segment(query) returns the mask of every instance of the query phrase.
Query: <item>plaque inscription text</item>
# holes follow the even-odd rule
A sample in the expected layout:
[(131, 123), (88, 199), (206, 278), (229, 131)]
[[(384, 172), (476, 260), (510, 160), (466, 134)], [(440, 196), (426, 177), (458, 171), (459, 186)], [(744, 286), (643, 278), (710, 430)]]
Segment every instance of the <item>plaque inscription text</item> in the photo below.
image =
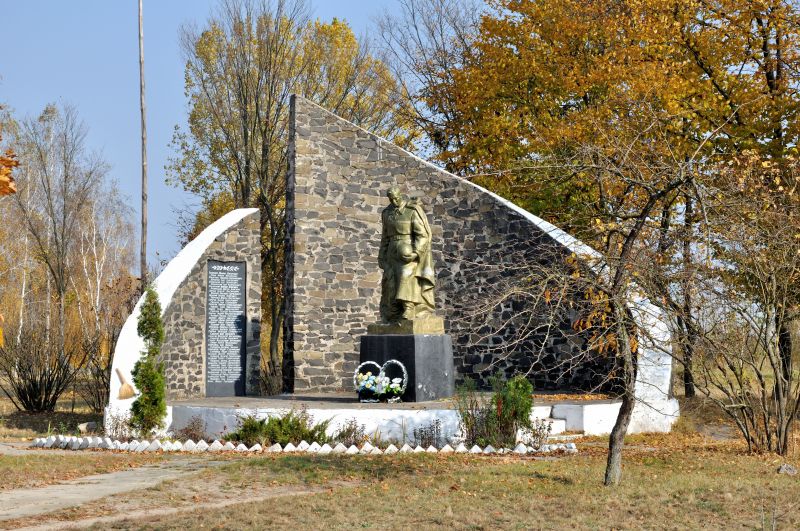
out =
[(245, 345), (246, 323), (246, 262), (221, 262), (209, 260), (207, 266), (206, 344), (206, 396), (241, 396), (245, 394), (245, 376), (246, 356)]

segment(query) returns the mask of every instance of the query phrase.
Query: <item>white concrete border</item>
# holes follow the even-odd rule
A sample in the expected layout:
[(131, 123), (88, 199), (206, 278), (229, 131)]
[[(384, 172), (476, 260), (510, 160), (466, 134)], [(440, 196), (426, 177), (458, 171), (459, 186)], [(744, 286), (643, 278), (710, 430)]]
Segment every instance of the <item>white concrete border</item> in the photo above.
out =
[[(458, 413), (454, 410), (441, 408), (420, 410), (406, 409), (369, 409), (340, 407), (335, 409), (305, 409), (316, 423), (327, 420), (331, 421), (327, 431), (328, 435), (333, 435), (343, 424), (352, 419), (365, 427), (365, 431), (370, 437), (378, 433), (383, 440), (412, 440), (414, 429), (427, 426), (437, 419), (441, 422), (442, 436), (448, 441), (460, 433)], [(552, 421), (552, 435), (558, 435), (564, 431), (580, 433), (587, 435), (608, 435), (613, 428), (621, 403), (617, 401), (591, 402), (580, 403), (557, 403), (550, 406), (535, 406), (531, 413), (531, 418)], [(284, 414), (290, 408), (263, 408), (217, 407), (194, 405), (173, 405), (171, 431), (176, 431), (188, 425), (194, 416), (205, 422), (207, 435), (223, 439), (227, 433), (236, 429), (243, 417), (253, 416), (261, 419)], [(662, 402), (636, 405), (628, 433), (657, 432), (669, 432), (677, 412), (677, 403), (673, 399)]]

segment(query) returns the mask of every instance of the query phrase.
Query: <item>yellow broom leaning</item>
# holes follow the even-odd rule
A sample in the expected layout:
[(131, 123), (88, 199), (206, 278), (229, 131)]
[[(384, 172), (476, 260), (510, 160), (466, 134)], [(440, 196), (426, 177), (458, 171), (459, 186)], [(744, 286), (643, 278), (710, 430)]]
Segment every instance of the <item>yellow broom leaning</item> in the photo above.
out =
[(133, 388), (123, 375), (119, 368), (117, 368), (116, 373), (119, 379), (121, 384), (118, 395), (118, 399), (123, 400), (131, 398), (135, 396), (135, 393)]

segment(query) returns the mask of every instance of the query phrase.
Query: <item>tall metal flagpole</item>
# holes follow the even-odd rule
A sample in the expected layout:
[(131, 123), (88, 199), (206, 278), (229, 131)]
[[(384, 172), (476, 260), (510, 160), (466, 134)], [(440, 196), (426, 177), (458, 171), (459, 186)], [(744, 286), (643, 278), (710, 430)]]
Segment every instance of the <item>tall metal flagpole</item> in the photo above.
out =
[(142, 170), (141, 197), (142, 201), (141, 208), (141, 236), (140, 265), (141, 287), (143, 293), (147, 283), (147, 259), (146, 255), (147, 249), (147, 162), (146, 141), (147, 137), (146, 126), (145, 88), (144, 69), (143, 24), (143, 15), (142, 0), (138, 0), (139, 30), (139, 57), (140, 91), (141, 127), (141, 148)]

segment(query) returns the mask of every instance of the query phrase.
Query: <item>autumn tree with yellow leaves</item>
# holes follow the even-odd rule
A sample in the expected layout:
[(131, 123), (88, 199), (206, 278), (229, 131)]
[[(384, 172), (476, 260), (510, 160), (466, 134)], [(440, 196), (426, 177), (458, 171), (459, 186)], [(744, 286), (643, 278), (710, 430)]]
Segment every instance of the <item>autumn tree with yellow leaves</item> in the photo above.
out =
[[(14, 152), (9, 149), (4, 154), (0, 154), (0, 196), (9, 195), (16, 192), (16, 186), (12, 174), (13, 169), (18, 166), (19, 163)], [(0, 141), (2, 141), (2, 135), (0, 135)]]
[[(15, 153), (11, 148), (7, 148), (4, 152), (0, 152), (0, 197), (9, 195), (16, 192), (16, 185), (12, 175), (13, 170), (20, 164)], [(3, 134), (2, 125), (0, 122), (0, 143), (2, 143)], [(0, 104), (0, 111), (4, 111), (4, 106)]]
[(96, 411), (102, 411), (108, 397), (111, 357), (119, 332), (133, 305), (137, 284), (131, 272), (135, 246), (129, 208), (113, 182), (107, 178), (108, 167), (104, 160), (91, 151), (86, 141), (87, 130), (74, 107), (48, 105), (38, 117), (8, 121), (9, 141), (15, 146), (20, 163), (15, 172), (17, 193), (0, 201), (0, 218), (19, 222), (0, 226), (0, 311), (6, 318), (5, 345), (0, 346), (0, 387), (19, 408), (31, 411), (52, 410), (61, 394), (70, 387)]
[[(620, 302), (638, 282), (673, 324), (673, 339), (685, 367), (687, 395), (695, 388), (692, 373), (694, 351), (703, 344), (697, 288), (702, 259), (699, 252), (710, 245), (715, 187), (720, 176), (719, 165), (748, 151), (765, 164), (776, 164), (792, 155), (798, 140), (798, 59), (800, 55), (800, 14), (795, 2), (748, 0), (607, 1), (491, 0), (473, 35), (470, 52), (456, 69), (425, 80), (426, 86), (408, 97), (432, 111), (445, 108), (436, 136), (457, 141), (444, 144), (437, 157), (448, 166), (580, 236), (602, 252), (609, 273), (597, 279), (611, 300)], [(607, 484), (619, 481), (618, 453), (625, 424), (623, 417), (612, 435)], [(764, 193), (784, 195), (793, 190), (790, 173), (777, 171)], [(790, 333), (777, 333), (777, 341), (789, 342)], [(776, 351), (791, 353), (790, 342)], [(627, 322), (623, 311), (616, 317)]]
[[(0, 197), (12, 194), (16, 192), (16, 186), (12, 174), (13, 169), (18, 166), (19, 163), (14, 152), (9, 148), (4, 154), (0, 154)], [(4, 344), (3, 332), (4, 317), (0, 313), (0, 347)], [(2, 135), (0, 131), (0, 142), (2, 142)]]

